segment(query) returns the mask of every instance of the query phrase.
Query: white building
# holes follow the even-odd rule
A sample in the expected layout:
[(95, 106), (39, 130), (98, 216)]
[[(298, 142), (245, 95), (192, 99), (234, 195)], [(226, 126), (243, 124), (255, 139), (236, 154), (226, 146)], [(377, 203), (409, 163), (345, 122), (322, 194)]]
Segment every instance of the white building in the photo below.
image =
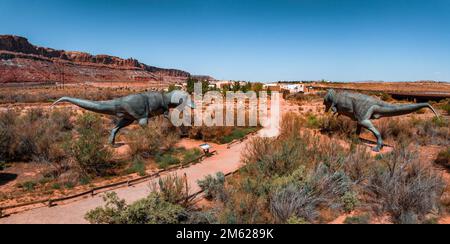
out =
[(291, 93), (300, 93), (298, 92), (304, 93), (305, 91), (305, 85), (303, 84), (280, 84), (280, 87), (285, 90), (287, 90)]

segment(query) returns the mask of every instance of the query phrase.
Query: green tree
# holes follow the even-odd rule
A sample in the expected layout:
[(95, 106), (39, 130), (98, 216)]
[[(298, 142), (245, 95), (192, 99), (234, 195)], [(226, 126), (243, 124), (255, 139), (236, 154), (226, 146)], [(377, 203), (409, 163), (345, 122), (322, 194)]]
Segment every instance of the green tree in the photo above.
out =
[(179, 89), (176, 85), (172, 84), (170, 86), (169, 84), (168, 91), (169, 92), (171, 92), (175, 90), (179, 90)]
[(191, 94), (194, 92), (194, 87), (196, 82), (197, 84), (198, 80), (191, 77), (189, 77), (187, 81), (187, 91), (190, 95)]
[(247, 83), (245, 85), (241, 87), (241, 91), (245, 93), (251, 90), (252, 86), (253, 85), (249, 82), (245, 82)]
[(241, 90), (241, 86), (239, 81), (235, 81), (233, 85), (233, 91), (236, 92)]

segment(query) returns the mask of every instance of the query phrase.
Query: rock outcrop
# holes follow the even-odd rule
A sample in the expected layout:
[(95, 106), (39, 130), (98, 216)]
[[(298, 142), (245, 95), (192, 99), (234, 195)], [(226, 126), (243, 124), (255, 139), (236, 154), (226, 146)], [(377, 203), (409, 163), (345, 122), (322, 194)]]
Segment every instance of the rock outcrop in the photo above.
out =
[(165, 84), (184, 81), (191, 75), (187, 72), (174, 69), (165, 69), (146, 65), (134, 59), (122, 59), (117, 57), (105, 55), (93, 55), (86, 53), (51, 49), (32, 45), (26, 38), (8, 35), (0, 35), (0, 84), (15, 83), (43, 84), (61, 83), (59, 82), (72, 83), (101, 82), (149, 82), (149, 84)]

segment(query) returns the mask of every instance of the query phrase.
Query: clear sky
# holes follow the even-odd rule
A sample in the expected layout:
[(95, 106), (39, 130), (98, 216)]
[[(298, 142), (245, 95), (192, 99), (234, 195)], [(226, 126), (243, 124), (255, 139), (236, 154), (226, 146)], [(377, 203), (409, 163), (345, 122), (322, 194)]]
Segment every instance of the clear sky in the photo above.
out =
[(43, 0), (0, 0), (0, 34), (12, 34), (27, 37), (33, 44), (61, 49), (83, 51), (95, 54), (109, 54), (125, 58), (132, 57), (150, 65), (182, 69), (195, 74), (207, 74), (219, 79), (251, 80), (255, 81), (328, 79), (338, 81), (382, 80), (391, 81), (416, 80), (450, 80), (450, 0), (271, 0), (129, 0), (125, 1), (103, 0), (65, 0), (61, 1)]

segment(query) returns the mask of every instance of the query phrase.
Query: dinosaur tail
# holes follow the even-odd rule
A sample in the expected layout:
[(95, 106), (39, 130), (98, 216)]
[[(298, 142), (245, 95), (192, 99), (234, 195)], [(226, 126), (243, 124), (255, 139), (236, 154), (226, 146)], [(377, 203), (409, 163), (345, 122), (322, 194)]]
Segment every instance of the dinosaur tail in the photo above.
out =
[(439, 117), (438, 113), (435, 110), (429, 103), (418, 103), (416, 104), (411, 104), (401, 105), (403, 104), (397, 105), (392, 105), (387, 107), (383, 107), (380, 112), (385, 116), (396, 116), (408, 114), (412, 113), (424, 108), (428, 108), (437, 116), (435, 117)]
[(100, 102), (69, 97), (62, 97), (53, 103), (51, 107), (52, 107), (59, 103), (64, 102), (68, 102), (73, 104), (77, 106), (93, 112), (111, 115), (115, 115), (115, 107), (112, 101), (98, 101)]

